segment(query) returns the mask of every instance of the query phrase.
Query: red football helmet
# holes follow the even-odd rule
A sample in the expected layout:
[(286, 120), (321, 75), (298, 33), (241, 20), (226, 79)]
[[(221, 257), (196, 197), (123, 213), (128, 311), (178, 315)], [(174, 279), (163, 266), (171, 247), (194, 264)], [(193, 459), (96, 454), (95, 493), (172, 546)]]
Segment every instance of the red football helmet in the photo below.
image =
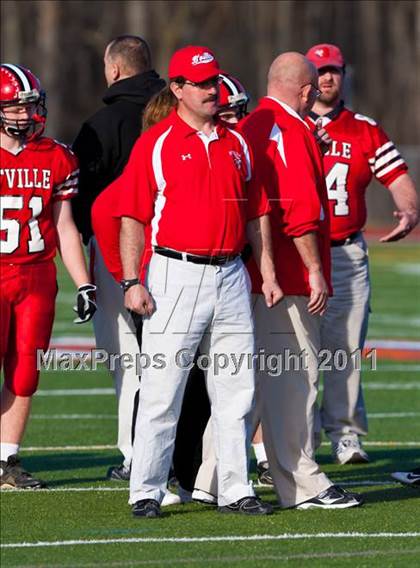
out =
[[(45, 127), (47, 112), (45, 102), (45, 93), (41, 88), (40, 82), (36, 76), (29, 70), (23, 67), (13, 64), (1, 64), (0, 71), (0, 127), (3, 128), (8, 135), (29, 140), (41, 135)], [(35, 111), (30, 118), (20, 119), (10, 119), (6, 117), (4, 110), (11, 106), (24, 105), (30, 104), (35, 104)]]
[(243, 85), (233, 76), (225, 73), (220, 74), (221, 81), (219, 91), (219, 112), (235, 110), (238, 118), (240, 119), (247, 115), (247, 105), (249, 101), (249, 97)]

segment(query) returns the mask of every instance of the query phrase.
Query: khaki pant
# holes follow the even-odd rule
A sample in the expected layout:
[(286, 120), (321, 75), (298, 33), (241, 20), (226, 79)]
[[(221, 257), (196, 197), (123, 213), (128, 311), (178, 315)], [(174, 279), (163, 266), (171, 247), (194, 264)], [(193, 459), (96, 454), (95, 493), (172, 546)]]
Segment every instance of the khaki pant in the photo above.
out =
[[(321, 344), (323, 349), (327, 349), (331, 355), (327, 365), (328, 370), (324, 370), (324, 389), (321, 410), (322, 425), (331, 441), (336, 443), (343, 436), (351, 436), (366, 435), (368, 427), (366, 412), (361, 386), (361, 373), (355, 353), (363, 349), (368, 326), (370, 292), (367, 247), (362, 235), (356, 241), (348, 245), (332, 248), (332, 278), (334, 294), (329, 300), (327, 311), (322, 319), (321, 332)], [(345, 355), (346, 364), (336, 368), (334, 355)]]
[(307, 310), (308, 298), (300, 296), (288, 296), (279, 304), (270, 310), (266, 307), (263, 296), (258, 296), (255, 305), (257, 351), (264, 348), (267, 358), (276, 354), (278, 359), (277, 369), (272, 363), (259, 371), (257, 377), (259, 384), (262, 428), (270, 469), (280, 504), (284, 507), (292, 507), (317, 495), (333, 484), (321, 471), (314, 459), (314, 416), (318, 385), (318, 353), (320, 349), (320, 317), (310, 315)]

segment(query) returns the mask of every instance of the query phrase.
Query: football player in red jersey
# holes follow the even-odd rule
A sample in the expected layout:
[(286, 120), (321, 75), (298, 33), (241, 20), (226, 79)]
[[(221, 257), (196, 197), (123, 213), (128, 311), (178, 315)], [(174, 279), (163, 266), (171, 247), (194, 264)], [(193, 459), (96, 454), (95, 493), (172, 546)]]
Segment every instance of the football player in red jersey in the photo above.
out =
[(374, 119), (353, 112), (344, 106), (342, 92), (345, 64), (341, 51), (337, 46), (326, 44), (314, 45), (306, 54), (318, 69), (320, 95), (307, 119), (308, 124), (315, 130), (322, 127), (332, 140), (330, 147), (323, 157), (329, 201), (331, 224), (332, 279), (334, 292), (322, 321), (322, 346), (333, 354), (342, 349), (348, 356), (347, 368), (324, 371), (324, 391), (321, 410), (322, 425), (332, 443), (333, 456), (339, 464), (365, 462), (369, 460), (368, 456), (361, 446), (359, 436), (367, 435), (367, 420), (360, 382), (360, 372), (356, 367), (356, 359), (350, 355), (363, 347), (367, 331), (370, 291), (367, 250), (366, 243), (361, 232), (367, 217), (365, 194), (367, 187), (373, 176), (390, 191), (397, 210), (394, 214), (399, 224), (389, 233), (381, 238), (381, 242), (397, 241), (405, 237), (418, 223), (418, 200), (413, 182), (407, 171), (407, 166), (397, 149)]
[(0, 145), (1, 167), (0, 171), (1, 239), (0, 246), (1, 320), (0, 365), (4, 373), (4, 382), (1, 393), (0, 488), (34, 489), (45, 487), (44, 483), (23, 469), (17, 456), (30, 412), (31, 399), (37, 388), (39, 373), (37, 362), (37, 352), (48, 348), (54, 316), (55, 298), (57, 290), (54, 256), (58, 247), (66, 268), (78, 288), (75, 310), (78, 316), (75, 322), (82, 323), (90, 320), (96, 308), (94, 298), (95, 286), (90, 284), (78, 232), (73, 222), (69, 200), (77, 191), (78, 164), (68, 147), (42, 135), (46, 118), (45, 95), (38, 80), (28, 69), (12, 64), (2, 64), (0, 70), (1, 85), (0, 98)]

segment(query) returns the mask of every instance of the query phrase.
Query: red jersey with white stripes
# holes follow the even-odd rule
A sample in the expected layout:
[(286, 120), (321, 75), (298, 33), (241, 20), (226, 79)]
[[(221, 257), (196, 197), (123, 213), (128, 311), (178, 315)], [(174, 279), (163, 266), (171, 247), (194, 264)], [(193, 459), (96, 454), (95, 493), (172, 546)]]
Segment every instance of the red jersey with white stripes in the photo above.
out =
[[(309, 127), (291, 107), (271, 97), (263, 97), (256, 109), (240, 123), (240, 128), (246, 135), (250, 142), (254, 156), (256, 177), (251, 181), (251, 191), (265, 191), (270, 201), (271, 211), (270, 215), (276, 274), (280, 285), (286, 295), (310, 295), (310, 290), (308, 272), (294, 243), (294, 237), (299, 237), (310, 232), (316, 233), (324, 277), (329, 284), (330, 278), (330, 255), (328, 203), (321, 154)], [(254, 293), (261, 293), (262, 280), (255, 264), (252, 260), (247, 266), (251, 276)]]
[[(373, 176), (384, 185), (388, 186), (402, 174), (407, 171), (407, 165), (393, 143), (381, 128), (373, 119), (353, 112), (341, 106), (322, 118), (322, 124), (333, 141), (329, 151), (324, 156), (324, 165), (329, 201), (331, 224), (331, 239), (336, 240), (341, 240), (362, 229), (366, 221), (367, 215), (365, 192)], [(314, 130), (316, 120), (320, 117), (312, 112), (306, 121)]]
[(27, 144), (15, 154), (0, 147), (0, 204), (1, 208), (0, 225), (1, 232), (0, 253), (0, 262), (4, 264), (18, 264), (33, 263), (48, 260), (55, 256), (57, 243), (55, 226), (53, 218), (53, 206), (54, 202), (71, 198), (77, 193), (78, 168), (76, 158), (69, 148), (50, 138), (42, 137)]
[(214, 255), (240, 253), (245, 243), (245, 225), (247, 220), (267, 214), (269, 208), (267, 200), (261, 191), (248, 192), (247, 183), (252, 177), (252, 159), (248, 144), (242, 135), (221, 124), (217, 124), (211, 135), (207, 136), (189, 126), (174, 112), (142, 135), (135, 144), (128, 163), (118, 183), (122, 187), (115, 215), (133, 217), (145, 225), (151, 224), (151, 244), (199, 255)]

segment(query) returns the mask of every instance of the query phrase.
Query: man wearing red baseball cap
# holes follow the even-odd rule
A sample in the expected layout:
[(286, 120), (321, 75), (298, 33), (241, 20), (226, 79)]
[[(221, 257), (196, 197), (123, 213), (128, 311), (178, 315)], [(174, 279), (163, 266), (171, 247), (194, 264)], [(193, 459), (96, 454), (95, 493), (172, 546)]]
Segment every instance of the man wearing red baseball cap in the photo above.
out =
[(199, 46), (188, 46), (177, 51), (173, 55), (169, 64), (168, 75), (171, 80), (181, 77), (191, 82), (197, 83), (201, 83), (209, 79), (217, 78), (221, 71), (218, 63), (213, 53), (208, 48)]
[(312, 63), (314, 63), (318, 70), (325, 67), (333, 67), (339, 69), (344, 69), (345, 65), (344, 60), (342, 54), (340, 50), (337, 46), (330, 44), (321, 44), (313, 46), (307, 53), (306, 56)]
[(315, 130), (322, 126), (332, 140), (329, 151), (323, 156), (329, 202), (331, 226), (332, 279), (334, 294), (322, 319), (322, 347), (332, 353), (331, 361), (335, 361), (334, 353), (345, 353), (347, 364), (339, 369), (333, 364), (330, 370), (324, 370), (324, 389), (321, 409), (322, 425), (331, 441), (333, 457), (339, 464), (366, 462), (370, 460), (361, 445), (359, 437), (367, 434), (367, 420), (361, 387), (360, 359), (356, 356), (362, 351), (367, 331), (370, 293), (367, 247), (362, 232), (367, 217), (365, 192), (373, 176), (390, 190), (397, 209), (395, 215), (399, 223), (391, 232), (382, 238), (381, 243), (403, 239), (418, 223), (418, 202), (413, 182), (407, 171), (407, 165), (394, 145), (373, 119), (351, 111), (344, 106), (342, 95), (345, 62), (339, 47), (329, 44), (319, 44), (310, 48), (306, 56), (318, 69), (320, 94), (306, 120), (310, 127)]
[[(121, 218), (120, 251), (124, 278), (121, 283), (125, 294), (125, 306), (144, 317), (142, 351), (149, 362), (143, 368), (130, 483), (130, 502), (135, 517), (158, 517), (165, 490), (186, 381), (197, 351), (200, 346), (199, 364), (207, 370), (207, 385), (212, 407), (212, 419), (218, 465), (218, 504), (220, 512), (263, 515), (272, 513), (272, 507), (256, 498), (248, 477), (249, 423), (254, 393), (254, 370), (247, 362), (254, 352), (253, 323), (248, 275), (239, 255), (245, 245), (245, 229), (253, 246), (264, 281), (265, 299), (269, 307), (281, 299), (282, 293), (276, 280), (271, 250), (268, 200), (262, 191), (248, 192), (247, 183), (253, 176), (252, 156), (247, 143), (242, 135), (214, 121), (218, 110), (219, 64), (210, 49), (200, 46), (188, 46), (176, 52), (169, 63), (170, 88), (177, 100), (177, 106), (169, 116), (145, 132), (136, 143), (120, 180), (122, 188), (115, 215)], [(138, 280), (139, 262), (144, 246), (144, 227), (150, 225), (153, 253), (144, 287)]]

